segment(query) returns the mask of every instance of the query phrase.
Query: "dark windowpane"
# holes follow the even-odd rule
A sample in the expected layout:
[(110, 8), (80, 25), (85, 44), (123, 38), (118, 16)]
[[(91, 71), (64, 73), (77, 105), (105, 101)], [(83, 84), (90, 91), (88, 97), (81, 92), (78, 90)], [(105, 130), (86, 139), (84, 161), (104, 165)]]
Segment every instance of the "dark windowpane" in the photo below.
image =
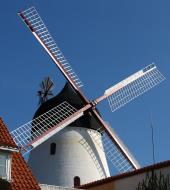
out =
[(51, 143), (50, 148), (50, 153), (51, 155), (55, 155), (56, 151), (56, 143)]
[(76, 176), (74, 178), (74, 187), (76, 187), (80, 186), (80, 177)]

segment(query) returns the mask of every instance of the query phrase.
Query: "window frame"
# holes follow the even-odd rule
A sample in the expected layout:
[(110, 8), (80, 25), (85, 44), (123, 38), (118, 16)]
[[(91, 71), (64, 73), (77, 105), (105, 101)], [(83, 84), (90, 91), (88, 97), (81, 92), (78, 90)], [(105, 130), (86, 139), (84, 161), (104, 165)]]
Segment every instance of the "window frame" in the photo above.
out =
[(6, 176), (0, 176), (1, 178), (9, 181), (11, 180), (11, 163), (12, 161), (11, 154), (7, 152), (0, 151), (0, 157), (1, 155), (6, 157), (5, 160), (5, 168)]

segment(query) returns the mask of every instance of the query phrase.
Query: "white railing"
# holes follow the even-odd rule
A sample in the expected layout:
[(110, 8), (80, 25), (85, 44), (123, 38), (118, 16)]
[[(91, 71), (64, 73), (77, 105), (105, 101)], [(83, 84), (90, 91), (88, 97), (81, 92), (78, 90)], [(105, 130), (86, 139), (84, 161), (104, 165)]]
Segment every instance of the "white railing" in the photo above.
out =
[[(39, 185), (41, 189), (42, 190), (76, 190), (76, 188), (66, 187), (58, 186), (43, 184), (39, 184)], [(78, 190), (82, 190), (84, 189), (80, 189)]]

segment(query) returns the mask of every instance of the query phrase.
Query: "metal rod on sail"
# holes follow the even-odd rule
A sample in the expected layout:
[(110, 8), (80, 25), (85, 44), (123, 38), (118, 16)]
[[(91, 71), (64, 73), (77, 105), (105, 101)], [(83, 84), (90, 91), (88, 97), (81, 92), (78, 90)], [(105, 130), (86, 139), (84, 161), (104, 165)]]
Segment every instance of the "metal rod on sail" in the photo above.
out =
[(137, 169), (140, 168), (139, 164), (137, 162), (129, 152), (115, 136), (107, 125), (101, 118), (95, 109), (94, 111), (93, 109), (94, 115), (94, 117), (101, 123), (103, 127), (102, 127), (110, 138), (113, 143), (117, 146), (120, 151), (128, 161), (132, 167), (133, 169)]

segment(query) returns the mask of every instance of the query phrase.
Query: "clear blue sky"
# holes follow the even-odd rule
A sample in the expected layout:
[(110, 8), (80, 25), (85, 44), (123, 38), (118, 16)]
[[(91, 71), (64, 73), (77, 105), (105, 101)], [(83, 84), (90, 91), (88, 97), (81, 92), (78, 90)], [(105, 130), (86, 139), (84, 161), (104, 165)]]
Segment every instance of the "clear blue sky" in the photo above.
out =
[(152, 112), (155, 134), (156, 161), (161, 161), (170, 159), (170, 153), (169, 149), (170, 143), (170, 99), (170, 22), (170, 0), (113, 0), (74, 0), (36, 1), (30, 0), (14, 1), (1, 1), (0, 12), (0, 21), (1, 25), (0, 36), (0, 88), (1, 92), (0, 105), (0, 115), (8, 126), (10, 130), (12, 130), (31, 119), (37, 108), (38, 100), (36, 93), (40, 81), (46, 76), (51, 76), (55, 83), (55, 94), (64, 86), (64, 80), (56, 67), (17, 15), (17, 11), (22, 10), (31, 6), (35, 6), (39, 12), (59, 46), (81, 79), (84, 83), (83, 91), (91, 100), (102, 94), (104, 90), (123, 79), (129, 75), (151, 63), (155, 62), (166, 78), (166, 81), (129, 104), (114, 113), (110, 112), (107, 102), (103, 102), (99, 107), (104, 119), (109, 122), (142, 166), (144, 166), (152, 163), (151, 133), (150, 126), (150, 112)]

